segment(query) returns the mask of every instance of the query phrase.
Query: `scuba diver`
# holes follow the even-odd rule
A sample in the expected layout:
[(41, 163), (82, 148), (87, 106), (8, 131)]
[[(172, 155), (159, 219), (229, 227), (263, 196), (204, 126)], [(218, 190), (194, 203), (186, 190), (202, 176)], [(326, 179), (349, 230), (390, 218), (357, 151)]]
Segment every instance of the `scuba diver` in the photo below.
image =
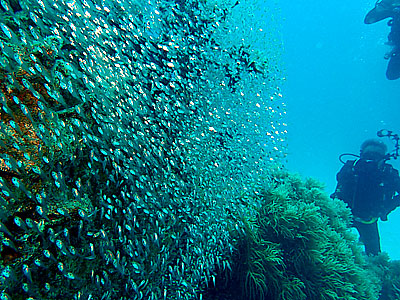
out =
[(386, 73), (386, 77), (390, 80), (394, 80), (400, 78), (400, 0), (383, 0), (379, 2), (378, 0), (373, 9), (369, 11), (364, 20), (364, 24), (372, 24), (387, 18), (391, 18), (387, 24), (392, 28), (388, 36), (388, 40), (387, 44), (393, 48), (385, 55), (385, 59), (389, 60), (389, 61)]
[[(379, 217), (382, 221), (387, 221), (387, 215), (400, 205), (400, 181), (399, 172), (390, 165), (385, 162), (391, 158), (397, 158), (399, 155), (399, 136), (390, 131), (382, 130), (378, 132), (378, 137), (387, 136), (396, 142), (395, 151), (391, 154), (387, 154), (387, 147), (382, 141), (375, 139), (368, 139), (361, 145), (360, 152), (360, 156), (352, 154), (342, 154), (339, 159), (344, 165), (336, 175), (337, 181), (337, 188), (330, 198), (337, 198), (342, 200), (347, 203), (351, 210), (353, 215), (353, 225), (359, 233), (361, 242), (365, 245), (365, 251), (367, 255), (376, 255), (381, 252), (379, 231), (378, 230), (378, 221)], [(341, 161), (344, 155), (349, 155), (359, 157), (355, 160)]]

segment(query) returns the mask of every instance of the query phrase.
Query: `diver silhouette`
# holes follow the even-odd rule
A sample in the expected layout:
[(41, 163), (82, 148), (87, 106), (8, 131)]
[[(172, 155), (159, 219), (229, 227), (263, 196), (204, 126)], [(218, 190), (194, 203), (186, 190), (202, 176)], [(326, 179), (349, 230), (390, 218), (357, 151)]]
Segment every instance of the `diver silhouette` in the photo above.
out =
[[(387, 148), (385, 144), (379, 140), (373, 139), (366, 140), (361, 146), (359, 159), (346, 161), (336, 177), (338, 183), (335, 191), (330, 197), (340, 199), (347, 203), (351, 210), (353, 215), (353, 225), (359, 233), (361, 242), (365, 245), (365, 252), (369, 255), (376, 255), (381, 252), (379, 231), (378, 230), (378, 221), (379, 217), (382, 221), (387, 221), (387, 215), (400, 205), (400, 181), (399, 172), (386, 162), (391, 157), (396, 157), (398, 154), (398, 136), (394, 135), (397, 139), (396, 153), (394, 155), (386, 154)], [(353, 155), (351, 154), (342, 154), (345, 155)]]
[(376, 3), (374, 8), (368, 12), (364, 20), (364, 24), (372, 24), (387, 18), (391, 18), (387, 24), (392, 28), (388, 36), (388, 40), (387, 44), (393, 48), (385, 55), (385, 59), (389, 60), (386, 73), (386, 77), (390, 80), (394, 80), (400, 78), (400, 0), (383, 0)]

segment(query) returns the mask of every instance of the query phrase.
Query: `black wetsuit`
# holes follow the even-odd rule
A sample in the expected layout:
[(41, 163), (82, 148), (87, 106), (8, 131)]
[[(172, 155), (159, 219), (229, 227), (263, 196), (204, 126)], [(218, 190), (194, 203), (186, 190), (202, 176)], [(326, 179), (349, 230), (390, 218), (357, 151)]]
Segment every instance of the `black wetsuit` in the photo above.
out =
[(400, 6), (395, 11), (394, 17), (387, 23), (391, 27), (391, 31), (388, 36), (388, 43), (393, 46), (393, 50), (390, 55), (386, 75), (389, 80), (394, 80), (400, 78)]
[(354, 218), (353, 226), (357, 228), (360, 235), (360, 240), (364, 243), (366, 253), (377, 255), (380, 251), (380, 239), (378, 229), (377, 220), (379, 217), (383, 220), (387, 220), (387, 215), (397, 207), (400, 206), (400, 197), (398, 194), (400, 191), (400, 179), (398, 171), (388, 164), (384, 163), (379, 164), (376, 162), (363, 159), (347, 161), (337, 175), (337, 179), (338, 183), (335, 192), (333, 196), (342, 200), (348, 204), (352, 211)]

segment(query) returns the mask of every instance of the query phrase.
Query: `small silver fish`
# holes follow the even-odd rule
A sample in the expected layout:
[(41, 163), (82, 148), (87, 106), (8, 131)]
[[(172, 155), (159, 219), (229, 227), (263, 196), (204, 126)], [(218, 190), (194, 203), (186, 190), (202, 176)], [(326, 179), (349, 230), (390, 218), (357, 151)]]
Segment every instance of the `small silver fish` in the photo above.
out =
[(50, 241), (50, 242), (54, 243), (56, 238), (56, 236), (54, 230), (51, 228), (49, 228), (47, 232), (48, 232), (48, 238)]
[(50, 284), (46, 282), (44, 285), (44, 288), (46, 293), (50, 292), (51, 288), (51, 285)]
[(16, 216), (15, 215), (14, 220), (15, 224), (19, 227), (25, 231), (27, 231), (27, 228), (25, 223), (20, 217)]
[(36, 210), (38, 214), (49, 222), (51, 222), (44, 210), (43, 207), (39, 206), (36, 206)]
[(0, 231), (5, 233), (6, 234), (10, 237), (12, 238), (13, 236), (12, 234), (1, 221), (0, 223)]
[(57, 267), (62, 274), (65, 274), (65, 271), (64, 264), (61, 262), (60, 261), (57, 265)]
[(9, 239), (7, 238), (3, 238), (2, 241), (3, 245), (4, 245), (11, 248), (16, 252), (18, 252), (18, 250), (14, 243)]
[(0, 294), (0, 300), (11, 300), (11, 298), (7, 293), (3, 292)]
[(68, 279), (73, 280), (78, 278), (71, 272), (69, 272), (63, 275)]
[(0, 2), (1, 6), (5, 9), (4, 10), (8, 11), (12, 11), (12, 10), (9, 5), (7, 1), (5, 0), (1, 0)]
[(37, 257), (34, 261), (34, 264), (39, 267), (42, 268), (46, 268), (46, 265), (38, 258)]
[(46, 249), (46, 250), (43, 251), (43, 254), (46, 258), (51, 260), (55, 262), (57, 261), (53, 255), (50, 251)]
[(71, 219), (71, 217), (67, 210), (64, 208), (57, 208), (57, 212), (66, 217), (69, 219)]
[(23, 273), (28, 280), (30, 284), (31, 282), (32, 284), (32, 277), (30, 269), (28, 265), (24, 264), (23, 263), (22, 269)]
[(0, 27), (5, 35), (6, 35), (11, 43), (12, 44), (17, 45), (21, 45), (21, 44), (15, 33), (7, 26), (3, 23), (0, 23)]

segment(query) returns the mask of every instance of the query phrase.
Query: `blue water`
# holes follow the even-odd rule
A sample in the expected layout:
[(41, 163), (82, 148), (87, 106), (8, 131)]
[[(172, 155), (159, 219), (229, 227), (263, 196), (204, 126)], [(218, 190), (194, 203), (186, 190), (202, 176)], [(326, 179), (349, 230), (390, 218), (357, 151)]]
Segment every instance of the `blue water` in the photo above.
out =
[[(305, 176), (312, 176), (325, 183), (327, 193), (333, 193), (336, 184), (335, 176), (341, 166), (338, 157), (341, 153), (348, 152), (358, 154), (360, 144), (367, 138), (375, 137), (378, 130), (385, 128), (400, 133), (399, 119), (400, 107), (400, 80), (390, 81), (385, 78), (387, 61), (382, 58), (389, 49), (385, 44), (389, 30), (385, 20), (371, 25), (365, 25), (363, 21), (365, 14), (374, 7), (375, 1), (345, 1), (337, 2), (300, 0), (298, 1), (282, 1), (281, 5), (283, 18), (282, 33), (284, 47), (283, 60), (287, 77), (283, 90), (288, 109), (289, 143), (288, 168)], [(387, 251), (392, 259), (400, 259), (400, 238), (400, 208), (389, 216), (389, 221), (380, 224), (383, 251)], [(400, 166), (399, 161), (391, 161), (398, 170)], [(391, 150), (393, 145), (388, 140), (384, 140)]]

